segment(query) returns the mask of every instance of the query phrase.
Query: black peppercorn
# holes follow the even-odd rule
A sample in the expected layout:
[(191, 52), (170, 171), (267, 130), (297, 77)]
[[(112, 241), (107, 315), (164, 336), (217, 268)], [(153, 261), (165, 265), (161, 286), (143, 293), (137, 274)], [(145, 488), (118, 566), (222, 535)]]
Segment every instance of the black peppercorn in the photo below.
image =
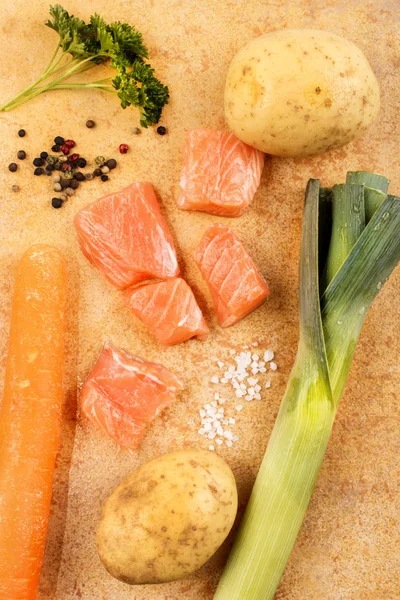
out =
[(100, 168), (96, 168), (93, 172), (93, 175), (96, 177), (98, 177), (102, 175), (101, 169)]
[(53, 164), (48, 164), (45, 168), (48, 173), (49, 171), (49, 173), (55, 170), (53, 169), (55, 168)]
[(70, 186), (68, 186), (75, 190), (79, 187), (79, 181), (76, 180), (76, 179), (72, 179), (74, 180), (70, 181)]
[(44, 173), (44, 169), (41, 167), (36, 167), (34, 171), (34, 175), (39, 176), (43, 174)]
[(86, 127), (91, 129), (95, 127), (95, 122), (92, 120), (88, 120), (86, 123)]
[(26, 158), (26, 152), (23, 150), (19, 150), (21, 151), (18, 151), (17, 155), (18, 159), (23, 160)]
[(85, 176), (81, 171), (80, 173), (79, 171), (74, 173), (74, 179), (78, 181), (83, 181), (85, 180)]
[(160, 135), (165, 135), (167, 130), (166, 129), (164, 126), (159, 126), (157, 129), (157, 133)]
[(37, 167), (42, 167), (45, 161), (41, 158), (38, 157), (33, 160), (33, 165)]
[(62, 188), (63, 189), (65, 189), (71, 186), (70, 185), (71, 180), (65, 179), (61, 179), (60, 183)]
[(117, 161), (114, 159), (108, 159), (105, 164), (110, 170), (115, 169), (117, 165)]
[(101, 175), (101, 180), (104, 182), (108, 181), (109, 178), (108, 175), (103, 175), (105, 174)]
[(52, 151), (57, 153), (60, 152), (60, 146), (58, 144), (54, 144), (51, 149)]
[(77, 166), (80, 168), (84, 168), (86, 166), (87, 162), (83, 157), (80, 157), (76, 162)]
[(52, 204), (53, 208), (61, 208), (63, 202), (61, 198), (54, 197), (53, 199), (52, 197)]
[(59, 146), (61, 146), (63, 145), (65, 141), (63, 137), (59, 136), (56, 136), (54, 139), (54, 143)]
[(19, 166), (15, 163), (10, 163), (8, 167), (8, 168), (10, 172), (14, 172), (17, 171), (18, 167)]
[(18, 132), (18, 136), (20, 137), (24, 137), (26, 135), (26, 131), (24, 129), (20, 129)]

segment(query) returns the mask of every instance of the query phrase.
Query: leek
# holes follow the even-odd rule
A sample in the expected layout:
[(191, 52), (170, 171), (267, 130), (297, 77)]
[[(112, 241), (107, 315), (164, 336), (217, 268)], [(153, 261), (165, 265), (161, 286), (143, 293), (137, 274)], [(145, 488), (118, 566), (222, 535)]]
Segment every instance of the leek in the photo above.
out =
[(342, 184), (336, 185), (332, 188), (332, 223), (330, 244), (326, 268), (322, 281), (322, 288), (325, 289), (341, 267), (365, 226), (364, 186), (356, 184)]
[(366, 222), (369, 222), (373, 215), (383, 202), (385, 200), (390, 182), (386, 177), (378, 174), (362, 171), (356, 172), (347, 172), (346, 183), (364, 185), (365, 209)]
[[(318, 180), (311, 180), (308, 184), (304, 211), (300, 259), (300, 338), (298, 352), (276, 422), (249, 501), (232, 549), (215, 595), (214, 600), (272, 600), (274, 596), (303, 520), (329, 439), (339, 401), (343, 391), (356, 345), (367, 310), (400, 258), (400, 199), (393, 196), (387, 196), (373, 216), (365, 229), (362, 222), (358, 229), (358, 239), (337, 236), (333, 228), (327, 242), (319, 239), (323, 215), (329, 217), (329, 205), (332, 201), (332, 220), (341, 213), (335, 205), (342, 195), (319, 188)], [(327, 270), (333, 274), (327, 288), (320, 295), (319, 286), (320, 263), (327, 256)], [(357, 211), (345, 211), (348, 228), (353, 228), (359, 220)], [(344, 262), (339, 267), (334, 250), (338, 251)]]

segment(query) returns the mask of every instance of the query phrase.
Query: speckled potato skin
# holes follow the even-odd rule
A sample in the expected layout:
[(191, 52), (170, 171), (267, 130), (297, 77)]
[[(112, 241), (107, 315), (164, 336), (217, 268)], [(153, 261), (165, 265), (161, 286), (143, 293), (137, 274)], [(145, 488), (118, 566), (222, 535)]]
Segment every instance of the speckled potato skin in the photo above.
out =
[(128, 584), (160, 583), (180, 579), (198, 569), (215, 553), (227, 536), (233, 524), (237, 510), (237, 491), (234, 476), (228, 465), (214, 452), (190, 449), (168, 453), (148, 462), (123, 480), (112, 493), (104, 505), (102, 517), (97, 530), (97, 549), (102, 562), (111, 575)]
[(361, 136), (376, 118), (381, 103), (378, 82), (363, 52), (351, 42), (328, 31), (310, 30), (277, 30), (252, 40), (237, 53), (229, 67), (225, 90), (225, 114), (229, 127), (243, 141), (269, 154), (285, 157), (303, 157), (324, 152), (343, 145)]

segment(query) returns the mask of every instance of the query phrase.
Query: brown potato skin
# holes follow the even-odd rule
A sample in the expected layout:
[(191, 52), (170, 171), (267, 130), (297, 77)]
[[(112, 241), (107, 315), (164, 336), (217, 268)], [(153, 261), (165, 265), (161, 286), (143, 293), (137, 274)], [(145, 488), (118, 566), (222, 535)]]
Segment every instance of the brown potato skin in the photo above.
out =
[(244, 142), (269, 154), (285, 157), (303, 157), (324, 152), (343, 145), (361, 136), (376, 118), (380, 107), (380, 95), (378, 82), (363, 52), (351, 42), (331, 32), (305, 29), (275, 31), (252, 40), (238, 52), (232, 61), (228, 71), (225, 90), (225, 113), (229, 128)]
[(189, 449), (165, 454), (147, 463), (125, 478), (110, 495), (104, 506), (96, 537), (97, 550), (104, 565), (111, 575), (127, 584), (148, 584), (172, 581), (182, 578), (201, 567), (216, 551), (224, 541), (232, 527), (237, 511), (237, 489), (232, 471), (222, 458), (210, 451)]

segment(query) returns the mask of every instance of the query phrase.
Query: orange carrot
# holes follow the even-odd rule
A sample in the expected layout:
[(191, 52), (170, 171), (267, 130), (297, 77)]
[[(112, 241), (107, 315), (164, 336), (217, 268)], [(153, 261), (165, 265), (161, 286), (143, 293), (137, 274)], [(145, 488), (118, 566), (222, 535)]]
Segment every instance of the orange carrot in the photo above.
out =
[(62, 392), (66, 290), (66, 274), (64, 256), (56, 249), (45, 245), (37, 245), (30, 248), (23, 256), (18, 267), (12, 309), (9, 345), (6, 367), (4, 396), (1, 404), (0, 417), (0, 600), (35, 600), (44, 551), (51, 497), (53, 471), (59, 438)]

